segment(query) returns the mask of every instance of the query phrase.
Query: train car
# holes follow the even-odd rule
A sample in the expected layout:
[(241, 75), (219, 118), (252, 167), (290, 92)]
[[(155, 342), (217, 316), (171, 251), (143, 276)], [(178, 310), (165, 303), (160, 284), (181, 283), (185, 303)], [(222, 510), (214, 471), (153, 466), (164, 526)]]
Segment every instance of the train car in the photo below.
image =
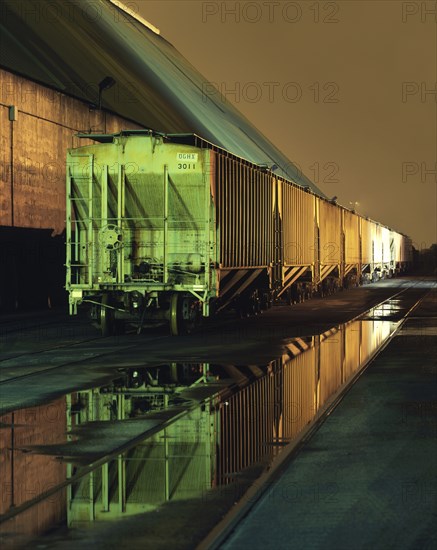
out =
[(100, 143), (69, 150), (67, 165), (67, 288), (70, 294), (70, 312), (75, 313), (80, 302), (93, 303), (103, 333), (110, 333), (117, 319), (134, 321), (140, 326), (151, 321), (169, 323), (172, 334), (190, 331), (200, 317), (209, 315), (212, 299), (216, 310), (222, 309), (232, 303), (247, 314), (269, 306), (273, 285), (273, 268), (279, 261), (278, 248), (275, 244), (274, 188), (272, 174), (223, 150), (214, 147), (196, 136), (165, 136), (145, 131), (136, 131), (113, 136), (90, 136)]
[(410, 238), (367, 218), (361, 218), (361, 247), (362, 273), (363, 281), (376, 281), (382, 278), (395, 276), (405, 272), (412, 263), (412, 242)]
[(321, 285), (322, 295), (330, 294), (336, 290), (341, 286), (342, 265), (343, 253), (342, 222), (342, 212), (335, 202), (331, 202), (324, 200), (318, 198), (318, 224), (319, 242), (318, 246), (319, 258), (319, 277), (317, 282)]
[(374, 270), (374, 230), (375, 224), (371, 220), (364, 218), (360, 218), (361, 242), (361, 252), (362, 272), (363, 282), (371, 281)]
[(391, 264), (391, 268), (395, 275), (402, 274), (413, 261), (412, 254), (412, 240), (406, 236), (391, 230), (390, 235)]
[(282, 257), (281, 282), (278, 297), (286, 296), (288, 303), (298, 302), (302, 300), (304, 296), (312, 291), (312, 282), (319, 278), (319, 274), (315, 271), (318, 266), (318, 249), (316, 245), (318, 232), (317, 217), (317, 197), (309, 192), (302, 192), (302, 188), (286, 180), (278, 179), (279, 219), (282, 236)]
[(359, 282), (366, 267), (374, 272), (378, 267), (381, 274), (407, 263), (407, 244), (403, 236), (317, 195), (275, 175), (273, 170), (254, 164), (191, 134), (166, 135), (146, 130), (132, 130), (113, 135), (82, 135), (94, 143), (69, 150), (67, 157), (67, 289), (69, 293), (70, 313), (76, 314), (78, 305), (88, 302), (105, 335), (113, 332), (117, 324), (128, 321), (136, 325), (138, 330), (151, 323), (168, 323), (172, 334), (190, 332), (201, 318), (232, 305), (244, 316), (268, 308), (275, 298), (287, 297), (289, 302), (298, 301), (315, 293), (326, 294), (338, 288)]
[(360, 226), (360, 218), (355, 212), (342, 208), (343, 244), (344, 248), (343, 259), (343, 284), (346, 288), (357, 284), (361, 276), (361, 259)]
[(97, 138), (100, 143), (71, 150), (67, 156), (67, 289), (70, 293), (70, 311), (75, 314), (78, 303), (85, 301), (93, 304), (104, 335), (113, 332), (115, 319), (130, 318), (141, 324), (149, 320), (170, 322), (171, 332), (176, 334), (196, 321), (200, 312), (207, 317), (210, 298), (217, 296), (218, 277), (214, 267), (218, 260), (217, 236), (214, 203), (213, 160), (210, 149), (198, 148), (179, 142), (168, 142), (161, 136), (146, 132), (131, 133)]

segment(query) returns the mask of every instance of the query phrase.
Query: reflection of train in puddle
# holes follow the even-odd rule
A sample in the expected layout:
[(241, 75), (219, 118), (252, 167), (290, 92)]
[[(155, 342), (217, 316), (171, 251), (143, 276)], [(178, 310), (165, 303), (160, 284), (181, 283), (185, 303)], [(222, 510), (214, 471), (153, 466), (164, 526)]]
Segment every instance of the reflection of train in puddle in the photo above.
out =
[[(77, 395), (87, 403), (89, 399), (94, 403), (93, 408), (106, 418), (136, 417), (146, 411), (189, 402), (190, 388), (204, 386), (217, 381), (228, 381), (221, 390), (203, 400), (200, 405), (192, 408), (187, 414), (124, 454), (123, 459), (126, 468), (124, 493), (125, 511), (133, 513), (155, 506), (166, 500), (200, 497), (213, 486), (232, 483), (243, 470), (258, 463), (272, 460), (284, 445), (296, 438), (318, 415), (330, 401), (372, 356), (393, 331), (396, 324), (377, 320), (356, 321), (321, 335), (291, 340), (285, 346), (283, 355), (265, 366), (208, 365), (204, 364), (171, 364), (153, 368), (128, 370), (124, 377), (110, 387)], [(82, 506), (72, 505), (72, 520), (89, 517), (89, 494), (82, 489)], [(91, 501), (98, 502), (102, 475), (98, 474), (93, 485), (95, 493)], [(76, 421), (88, 421), (89, 406), (84, 406)], [(117, 485), (116, 463), (109, 466), (109, 478)], [(101, 517), (96, 506), (94, 516)], [(111, 501), (106, 508), (111, 510)]]
[[(392, 322), (371, 319), (355, 321), (317, 336), (298, 338), (285, 342), (282, 355), (266, 365), (214, 365), (203, 363), (170, 363), (153, 367), (131, 368), (120, 371), (113, 382), (103, 387), (74, 392), (66, 397), (66, 418), (63, 414), (58, 417), (59, 428), (52, 427), (53, 432), (65, 430), (65, 417), (70, 435), (62, 444), (45, 448), (33, 426), (21, 440), (23, 444), (14, 457), (16, 471), (24, 472), (20, 464), (24, 459), (30, 472), (33, 461), (46, 461), (48, 472), (57, 463), (57, 479), (51, 480), (52, 485), (63, 483), (65, 473), (55, 456), (66, 461), (67, 477), (72, 479), (62, 498), (67, 500), (66, 506), (59, 507), (58, 499), (52, 499), (54, 509), (63, 509), (68, 525), (150, 510), (168, 500), (201, 498), (215, 486), (232, 484), (248, 467), (271, 462), (285, 444), (299, 438), (299, 434), (312, 423), (343, 388), (361, 369), (388, 338), (398, 324)], [(144, 430), (121, 449), (116, 442), (123, 434), (127, 437), (135, 423), (143, 423)], [(49, 527), (50, 512), (42, 524), (35, 510), (34, 532)], [(12, 471), (3, 469), (2, 484), (11, 483)], [(102, 440), (109, 450), (106, 455), (98, 456), (98, 450)], [(47, 499), (36, 506), (51, 507)], [(9, 432), (6, 427), (1, 434), (7, 439)], [(22, 434), (27, 428), (21, 425)]]

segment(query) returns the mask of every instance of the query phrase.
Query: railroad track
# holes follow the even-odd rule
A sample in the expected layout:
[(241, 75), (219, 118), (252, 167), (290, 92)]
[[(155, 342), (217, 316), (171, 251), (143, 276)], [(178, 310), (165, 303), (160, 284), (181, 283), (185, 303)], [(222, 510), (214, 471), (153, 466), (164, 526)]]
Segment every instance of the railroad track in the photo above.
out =
[[(56, 346), (28, 354), (23, 354), (0, 361), (0, 386), (15, 381), (25, 379), (27, 382), (29, 378), (36, 376), (45, 375), (49, 372), (56, 371), (65, 367), (87, 362), (89, 360), (107, 356), (112, 354), (116, 351), (126, 351), (134, 349), (138, 347), (139, 343), (137, 342), (131, 345), (122, 345), (118, 342), (114, 345), (110, 346), (110, 338), (96, 337), (94, 338), (84, 339), (79, 342)], [(1, 379), (1, 363), (13, 359), (32, 356), (63, 349), (73, 348), (90, 342), (101, 341), (104, 340), (108, 340), (108, 349), (107, 351), (95, 353), (87, 357), (71, 361), (65, 361), (60, 364), (45, 368), (40, 369), (17, 376), (13, 376), (5, 379)], [(153, 340), (167, 338), (167, 336), (162, 336), (160, 338), (156, 338)]]
[[(84, 338), (78, 341), (65, 343), (30, 352), (17, 354), (0, 360), (0, 386), (12, 382), (22, 379), (28, 382), (30, 378), (53, 372), (69, 366), (82, 364), (88, 361), (101, 357), (109, 356), (116, 351), (128, 351), (133, 350), (138, 347), (144, 345), (144, 337), (134, 342), (126, 340), (126, 344), (111, 337), (104, 338), (99, 335), (91, 338)], [(67, 350), (71, 347), (75, 352), (81, 345), (104, 340), (107, 350), (103, 351), (98, 350), (94, 353), (84, 358), (75, 359), (71, 361), (63, 361), (59, 364), (43, 368), (38, 368), (35, 365), (35, 370), (30, 372), (23, 372), (23, 374), (6, 378), (2, 378), (2, 370), (9, 368), (13, 369), (15, 367), (6, 365), (6, 363), (19, 359), (32, 358), (36, 356), (41, 356), (41, 363), (45, 354), (50, 354), (55, 351)], [(416, 280), (404, 283), (406, 288), (402, 288), (371, 307), (370, 310), (382, 307), (386, 303), (401, 296), (406, 292), (420, 285), (423, 280)], [(155, 336), (148, 337), (154, 341), (168, 339), (169, 335)], [(366, 314), (360, 313), (349, 320), (356, 319)], [(217, 323), (223, 325), (222, 320)], [(27, 367), (20, 367), (24, 371)]]

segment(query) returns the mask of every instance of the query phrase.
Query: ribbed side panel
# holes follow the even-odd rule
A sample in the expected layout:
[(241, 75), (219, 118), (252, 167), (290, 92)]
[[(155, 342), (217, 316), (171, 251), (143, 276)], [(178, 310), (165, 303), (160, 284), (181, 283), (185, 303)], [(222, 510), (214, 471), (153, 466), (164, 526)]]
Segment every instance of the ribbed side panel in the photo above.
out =
[(220, 234), (220, 264), (224, 267), (232, 268), (242, 267), (268, 266), (273, 260), (274, 249), (273, 196), (272, 190), (273, 184), (273, 179), (269, 174), (217, 152), (217, 199), (218, 219)]
[(360, 263), (360, 247), (359, 224), (359, 216), (350, 211), (344, 210), (344, 223), (345, 245), (344, 258), (346, 264), (355, 264)]
[(378, 224), (372, 223), (371, 229), (372, 233), (373, 253), (373, 263), (382, 263), (382, 243), (381, 228)]
[(405, 262), (411, 262), (412, 260), (412, 241), (409, 237), (401, 235), (402, 242), (401, 245), (401, 250), (400, 261)]
[(283, 410), (280, 437), (283, 439), (291, 439), (301, 432), (305, 427), (313, 419), (316, 408), (316, 390), (317, 386), (316, 371), (316, 349), (313, 347), (284, 364), (283, 371)]
[(391, 258), (390, 243), (390, 231), (389, 229), (385, 227), (381, 227), (381, 232), (382, 260), (385, 263), (389, 263)]
[(391, 260), (396, 261), (402, 261), (402, 235), (399, 234), (393, 231), (390, 231), (390, 250)]
[(285, 182), (282, 182), (282, 213), (284, 256), (284, 265), (309, 265), (315, 262), (315, 196)]
[(368, 264), (372, 263), (373, 259), (372, 234), (372, 223), (362, 217), (361, 222), (361, 228), (362, 250), (362, 264)]
[(320, 403), (323, 404), (338, 390), (342, 382), (342, 374), (341, 370), (342, 358), (342, 340), (343, 336), (342, 331), (339, 331), (327, 339), (320, 342)]
[(356, 323), (345, 327), (343, 331), (344, 337), (344, 352), (343, 375), (343, 382), (347, 381), (360, 367), (360, 351), (361, 335), (360, 324)]
[(319, 199), (320, 211), (320, 218), (319, 222), (320, 226), (320, 260), (321, 264), (330, 265), (340, 263), (341, 253), (341, 209), (334, 205)]
[(392, 231), (390, 233), (390, 239), (392, 242), (392, 259), (396, 262), (407, 262), (411, 261), (411, 251), (412, 243), (410, 238), (399, 233)]
[(313, 419), (316, 408), (316, 388), (315, 347), (293, 358), (285, 356), (271, 364), (271, 375), (262, 377), (237, 393), (227, 398), (226, 407), (220, 408), (221, 436), (218, 483), (228, 483), (236, 473), (270, 455), (275, 452), (275, 446), (296, 436)]
[(249, 466), (258, 462), (265, 456), (271, 453), (274, 434), (275, 416), (275, 397), (274, 390), (276, 381), (275, 377), (263, 377), (237, 393), (227, 398), (226, 407), (220, 408), (221, 439), (218, 479), (220, 484), (225, 484), (231, 481), (234, 474)]
[(363, 365), (366, 361), (370, 359), (373, 354), (389, 336), (392, 329), (391, 324), (380, 320), (367, 320), (361, 322), (361, 364)]

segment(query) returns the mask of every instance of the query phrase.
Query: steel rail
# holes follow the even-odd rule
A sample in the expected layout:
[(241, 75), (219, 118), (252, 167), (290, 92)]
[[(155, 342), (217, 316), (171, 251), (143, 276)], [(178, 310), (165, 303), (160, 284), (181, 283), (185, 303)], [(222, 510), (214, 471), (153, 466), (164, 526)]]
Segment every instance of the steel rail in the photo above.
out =
[[(49, 367), (25, 374), (0, 381), (0, 386), (6, 383), (29, 377), (47, 373), (63, 367), (88, 361), (107, 355), (112, 354), (114, 350), (112, 348), (110, 351), (97, 354), (95, 356), (73, 361), (68, 361), (59, 365)], [(0, 373), (1, 371), (1, 363), (5, 361), (22, 357), (26, 357), (33, 356), (60, 349), (78, 346), (84, 343), (105, 339), (101, 335), (94, 338), (85, 339), (78, 342), (64, 344), (28, 353), (21, 354), (3, 359), (0, 360)], [(414, 280), (404, 288), (387, 298), (373, 305), (364, 312), (362, 312), (351, 318), (346, 321), (348, 323), (358, 319), (373, 309), (378, 307), (418, 285), (422, 280)], [(133, 349), (144, 343), (143, 339), (142, 341), (120, 349), (129, 350)], [(166, 335), (153, 339), (158, 340), (168, 338), (170, 336)]]
[[(58, 365), (41, 369), (15, 377), (8, 378), (4, 380), (0, 380), (0, 386), (8, 383), (38, 375), (53, 371), (64, 367), (81, 363), (115, 353), (113, 348), (109, 351), (98, 353), (94, 356), (72, 361), (68, 361)], [(45, 353), (54, 350), (77, 346), (88, 342), (105, 339), (101, 336), (99, 337), (82, 340), (78, 342), (57, 346), (43, 350), (39, 350), (28, 354), (24, 354), (2, 360), (3, 361), (16, 358), (36, 355), (39, 353)], [(122, 351), (131, 350), (142, 344), (144, 342), (136, 342), (135, 344), (126, 346), (121, 346), (117, 348), (117, 351)], [(154, 339), (154, 341), (169, 337), (166, 335)], [(0, 374), (1, 372), (1, 365), (0, 367)]]

